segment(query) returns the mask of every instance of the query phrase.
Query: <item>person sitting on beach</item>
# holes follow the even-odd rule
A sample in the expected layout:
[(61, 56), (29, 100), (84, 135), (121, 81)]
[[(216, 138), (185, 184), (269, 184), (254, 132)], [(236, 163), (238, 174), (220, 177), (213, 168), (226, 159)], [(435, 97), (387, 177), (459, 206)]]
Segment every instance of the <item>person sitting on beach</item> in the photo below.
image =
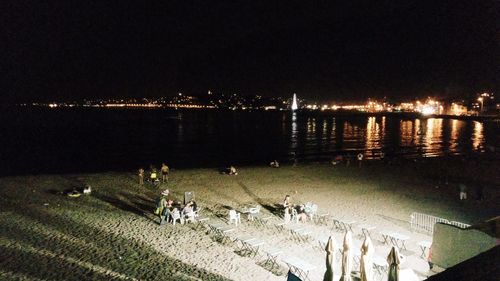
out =
[(297, 209), (297, 221), (303, 222), (307, 222), (307, 217), (308, 217), (306, 213), (304, 205), (299, 205)]
[(272, 160), (274, 161), (270, 162), (270, 166), (275, 168), (279, 168), (279, 162), (276, 160)]
[(138, 172), (139, 180), (139, 185), (142, 186), (144, 185), (144, 174), (145, 172), (143, 168), (141, 168), (143, 167), (139, 168)]
[(238, 174), (236, 168), (234, 166), (230, 166), (228, 173), (230, 175), (236, 175)]
[(193, 201), (191, 200), (182, 210), (182, 217), (185, 218), (186, 221), (189, 221), (194, 222), (195, 214), (193, 206)]
[(169, 171), (169, 167), (164, 163), (163, 163), (161, 168), (162, 178), (163, 183), (167, 182), (168, 180)]

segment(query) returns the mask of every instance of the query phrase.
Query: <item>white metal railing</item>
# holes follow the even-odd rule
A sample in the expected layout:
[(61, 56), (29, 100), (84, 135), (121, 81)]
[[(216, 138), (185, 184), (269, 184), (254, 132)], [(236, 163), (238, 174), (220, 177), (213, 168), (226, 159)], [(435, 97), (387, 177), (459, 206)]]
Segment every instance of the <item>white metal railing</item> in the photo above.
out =
[(470, 227), (471, 225), (465, 223), (454, 221), (450, 221), (450, 224), (464, 229)]
[(443, 223), (453, 225), (461, 228), (465, 228), (470, 227), (470, 225), (463, 223), (455, 221), (450, 221), (446, 219), (434, 216), (421, 213), (413, 212), (410, 217), (410, 224), (412, 231), (418, 231), (426, 233), (432, 235), (434, 230), (434, 225), (437, 223)]

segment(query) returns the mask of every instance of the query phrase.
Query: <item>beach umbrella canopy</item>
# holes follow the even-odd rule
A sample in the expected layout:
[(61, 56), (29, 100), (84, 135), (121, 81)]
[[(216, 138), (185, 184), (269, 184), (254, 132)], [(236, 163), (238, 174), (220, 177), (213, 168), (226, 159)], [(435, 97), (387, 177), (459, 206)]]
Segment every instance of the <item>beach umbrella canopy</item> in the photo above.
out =
[(351, 249), (352, 245), (352, 235), (351, 231), (347, 231), (344, 237), (343, 247), (342, 258), (342, 268), (341, 266), (342, 274), (340, 280), (341, 281), (351, 281), (351, 277), (350, 272), (351, 274), (352, 258), (352, 253)]
[(333, 263), (335, 259), (335, 252), (336, 246), (335, 239), (331, 236), (330, 236), (325, 249), (326, 253), (326, 271), (324, 275), (323, 281), (333, 281), (334, 276), (333, 269)]
[(371, 240), (369, 236), (366, 236), (366, 237), (361, 247), (361, 251), (360, 268), (361, 281), (372, 281), (372, 269), (373, 265), (372, 258), (374, 250), (374, 247)]
[(399, 269), (401, 262), (398, 249), (397, 248), (393, 246), (387, 258), (388, 266), (389, 264), (388, 277), (388, 281), (397, 281), (401, 280), (399, 275), (400, 275)]

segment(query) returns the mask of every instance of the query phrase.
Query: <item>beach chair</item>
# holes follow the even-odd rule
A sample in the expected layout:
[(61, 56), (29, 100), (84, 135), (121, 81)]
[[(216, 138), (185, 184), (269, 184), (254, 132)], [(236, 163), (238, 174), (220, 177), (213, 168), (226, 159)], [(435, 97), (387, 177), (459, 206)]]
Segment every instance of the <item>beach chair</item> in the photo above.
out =
[(189, 212), (184, 214), (184, 220), (187, 224), (187, 222), (193, 222), (193, 224), (196, 220), (195, 216), (195, 212), (193, 211), (194, 212)]
[(228, 223), (231, 224), (234, 222), (237, 227), (240, 222), (241, 225), (241, 222), (240, 213), (239, 213), (234, 210), (230, 210), (229, 213)]
[(308, 214), (311, 221), (314, 222), (316, 217), (317, 217), (318, 207), (318, 205), (316, 204), (312, 204), (310, 207), (309, 212)]
[(172, 212), (171, 215), (172, 220), (172, 224), (175, 225), (177, 221), (180, 221), (181, 224), (184, 224), (184, 219), (182, 217), (180, 212), (178, 211), (174, 211), (176, 212)]
[(292, 208), (291, 219), (292, 222), (298, 223), (298, 214), (296, 209), (294, 208)]

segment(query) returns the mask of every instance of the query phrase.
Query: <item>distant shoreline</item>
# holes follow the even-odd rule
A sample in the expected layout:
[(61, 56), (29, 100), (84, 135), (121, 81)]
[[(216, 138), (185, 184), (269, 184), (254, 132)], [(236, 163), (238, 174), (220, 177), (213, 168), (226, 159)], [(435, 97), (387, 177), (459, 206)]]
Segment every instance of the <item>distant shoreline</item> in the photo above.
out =
[[(462, 120), (485, 121), (500, 121), (500, 115), (454, 115), (440, 114), (426, 115), (416, 112), (370, 112), (341, 110), (326, 110), (324, 111), (320, 110), (298, 109), (296, 113), (304, 113), (328, 115), (341, 115), (380, 116), (402, 116), (421, 119), (437, 118)], [(184, 108), (162, 107), (116, 107), (94, 106), (67, 106), (52, 108), (41, 106), (23, 105), (15, 104), (17, 105), (10, 106), (4, 105), (4, 107), (42, 108), (46, 109), (55, 110), (92, 109), (101, 109), (122, 111), (125, 110), (143, 110), (147, 111), (152, 110), (156, 111), (160, 110), (175, 111), (197, 111), (204, 110), (228, 112), (293, 112), (290, 110), (283, 110), (275, 109), (271, 110), (259, 109), (236, 109), (234, 110), (226, 108)]]

